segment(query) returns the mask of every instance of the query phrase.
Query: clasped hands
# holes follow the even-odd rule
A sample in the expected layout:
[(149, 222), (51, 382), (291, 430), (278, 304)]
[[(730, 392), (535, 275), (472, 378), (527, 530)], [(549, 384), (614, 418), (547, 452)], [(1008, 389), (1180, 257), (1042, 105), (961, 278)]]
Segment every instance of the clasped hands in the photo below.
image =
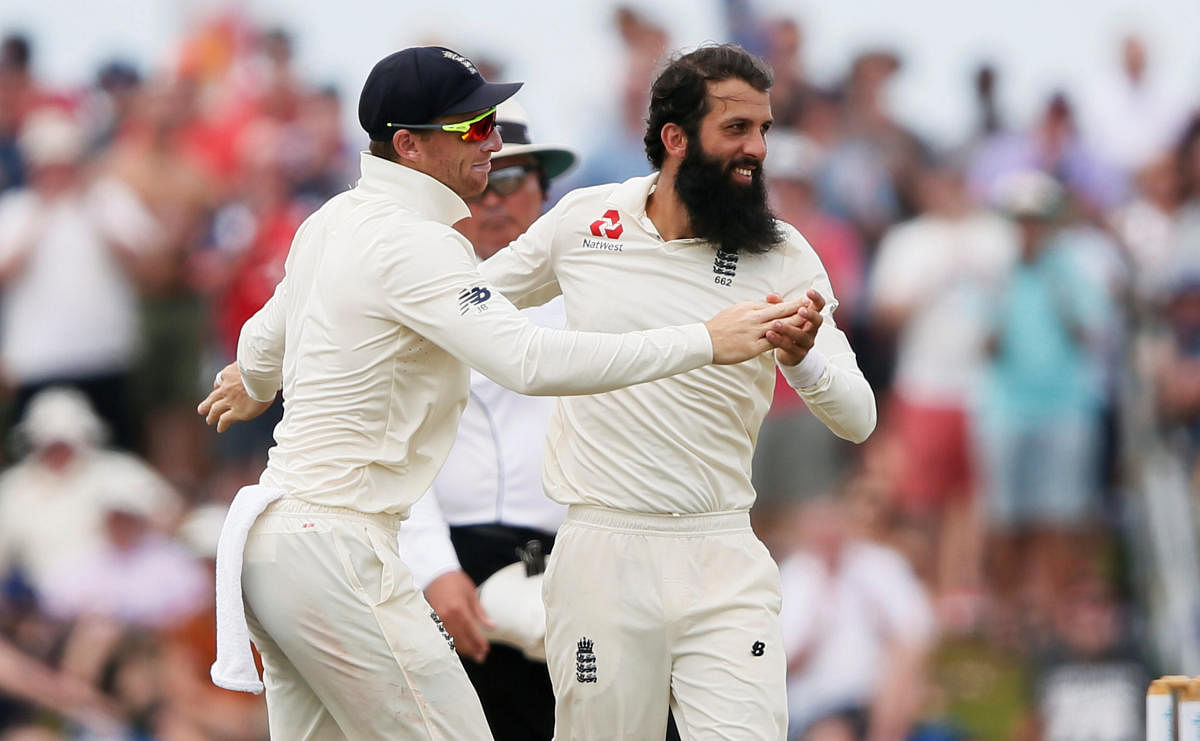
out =
[[(793, 366), (801, 362), (813, 345), (822, 321), (821, 313), (826, 301), (817, 291), (810, 289), (803, 298), (785, 303), (778, 294), (769, 294), (764, 302), (745, 302), (729, 308), (707, 323), (714, 345), (714, 363), (740, 362), (773, 347), (776, 358), (781, 365)], [(197, 412), (205, 418), (207, 424), (216, 426), (218, 432), (224, 432), (235, 422), (249, 420), (263, 413), (272, 403), (254, 400), (245, 389), (236, 363), (231, 363), (221, 370), (215, 378), (212, 392), (197, 406)]]

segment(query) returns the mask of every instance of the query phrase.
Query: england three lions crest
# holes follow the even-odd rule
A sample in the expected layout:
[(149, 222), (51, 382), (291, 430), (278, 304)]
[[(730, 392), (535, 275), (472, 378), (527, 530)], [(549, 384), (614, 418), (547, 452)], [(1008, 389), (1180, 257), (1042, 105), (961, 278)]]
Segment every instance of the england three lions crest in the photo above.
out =
[(577, 642), (576, 659), (577, 672), (576, 677), (579, 683), (597, 683), (597, 670), (596, 657), (593, 650), (594, 644), (592, 640), (584, 637)]

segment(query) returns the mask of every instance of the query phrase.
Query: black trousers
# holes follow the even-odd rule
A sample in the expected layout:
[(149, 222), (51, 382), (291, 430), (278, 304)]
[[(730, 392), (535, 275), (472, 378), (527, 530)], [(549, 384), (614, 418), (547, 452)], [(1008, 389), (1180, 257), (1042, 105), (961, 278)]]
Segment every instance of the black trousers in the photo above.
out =
[[(518, 649), (493, 643), (483, 664), (467, 659), (462, 660), (465, 670), (479, 697), (495, 741), (549, 741), (553, 738), (554, 720), (554, 696), (546, 663), (528, 660)], [(465, 573), (478, 585), (498, 570), (518, 560), (517, 550), (535, 539), (541, 543), (543, 552), (548, 554), (553, 547), (554, 535), (533, 529), (492, 524), (450, 527), (450, 536), (460, 563)], [(666, 741), (680, 741), (673, 718), (669, 717)]]
[[(518, 649), (493, 643), (484, 662), (480, 664), (464, 657), (463, 666), (478, 694), (495, 741), (549, 741), (553, 737), (554, 717), (554, 697), (546, 663), (528, 660)], [(540, 541), (544, 552), (549, 553), (555, 536), (538, 530), (500, 525), (452, 526), (449, 532), (463, 571), (478, 585), (501, 568), (519, 560), (516, 551), (532, 540)]]

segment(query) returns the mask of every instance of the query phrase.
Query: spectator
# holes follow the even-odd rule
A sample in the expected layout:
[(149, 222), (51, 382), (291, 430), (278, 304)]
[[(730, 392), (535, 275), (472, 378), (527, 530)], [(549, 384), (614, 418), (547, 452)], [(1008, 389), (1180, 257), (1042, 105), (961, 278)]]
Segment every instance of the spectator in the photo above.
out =
[[(104, 695), (86, 683), (56, 670), (24, 654), (6, 640), (0, 639), (0, 694), (21, 699), (41, 709), (57, 713), (87, 729), (101, 733), (111, 732), (118, 726), (115, 717), (117, 709)], [(61, 735), (38, 736), (38, 726), (32, 724), (13, 730), (0, 726), (0, 732), (4, 732), (3, 738), (8, 741), (20, 738), (41, 739), (49, 738), (53, 741), (61, 740)]]
[(667, 49), (668, 37), (666, 31), (631, 6), (621, 6), (615, 10), (614, 20), (625, 48), (624, 72), (620, 89), (615, 92), (620, 102), (617, 120), (606, 122), (598, 128), (600, 135), (591, 150), (583, 155), (581, 169), (563, 180), (560, 188), (563, 192), (579, 187), (623, 181), (631, 177), (645, 175), (652, 171), (643, 148), (644, 117), (649, 99), (649, 90), (658, 65)]
[(136, 367), (136, 405), (146, 432), (144, 450), (148, 459), (175, 485), (186, 492), (197, 484), (204, 461), (196, 452), (204, 450), (202, 425), (197, 425), (192, 409), (201, 375), (206, 313), (197, 285), (196, 255), (211, 229), (211, 216), (228, 186), (212, 178), (197, 156), (185, 147), (197, 111), (193, 87), (160, 79), (149, 82), (138, 96), (125, 126), (99, 163), (100, 170), (127, 186), (157, 222), (159, 245), (153, 270), (140, 287), (140, 338), (144, 350)]
[(1041, 114), (1028, 131), (995, 135), (984, 140), (973, 150), (969, 173), (970, 190), (977, 199), (995, 205), (1003, 194), (998, 189), (1013, 175), (1031, 170), (1038, 170), (1056, 177), (1080, 195), (1088, 208), (1100, 212), (1110, 209), (1127, 197), (1124, 175), (1103, 161), (1080, 135), (1073, 104), (1065, 91), (1057, 91), (1049, 99)]
[(125, 60), (112, 60), (101, 66), (96, 73), (94, 85), (84, 97), (81, 107), (81, 116), (89, 132), (89, 151), (100, 155), (111, 146), (114, 140), (134, 116), (143, 88), (143, 79), (135, 66)]
[(100, 448), (104, 428), (80, 392), (72, 389), (47, 389), (33, 398), (18, 430), (31, 449), (27, 457), (0, 475), (0, 574), (7, 574), (14, 568), (20, 569), (36, 594), (41, 594), (59, 570), (84, 553), (98, 546), (104, 536), (105, 503), (102, 495), (107, 491), (120, 491), (123, 496), (141, 498), (155, 525), (165, 527), (179, 512), (179, 498), (161, 478), (138, 459), (125, 453)]
[[(168, 708), (164, 722), (163, 737), (202, 741), (264, 741), (267, 737), (267, 719), (266, 704), (263, 697), (226, 690), (213, 685), (209, 671), (216, 658), (216, 614), (213, 589), (209, 588), (204, 609), (166, 631), (163, 642), (163, 677)], [(204, 563), (210, 587), (213, 578), (218, 538), (228, 507), (217, 504), (207, 504), (192, 510), (179, 529), (180, 537)]]
[(1164, 281), (1173, 252), (1179, 247), (1181, 210), (1181, 185), (1176, 162), (1165, 152), (1140, 167), (1135, 176), (1136, 189), (1132, 199), (1118, 207), (1111, 216), (1111, 225), (1125, 252), (1132, 271), (1133, 292), (1141, 307), (1149, 308), (1156, 300), (1155, 291)]
[(903, 739), (912, 728), (922, 703), (926, 661), (934, 640), (935, 624), (930, 599), (902, 555), (890, 548), (865, 541), (854, 535), (843, 504), (831, 499), (817, 499), (804, 506), (796, 529), (801, 549), (784, 559), (780, 566), (783, 595), (781, 619), (788, 660), (789, 739), (810, 741), (840, 739)]
[(353, 180), (351, 155), (341, 128), (342, 116), (341, 101), (335, 89), (328, 87), (313, 92), (302, 100), (299, 116), (294, 125), (296, 136), (285, 153), (288, 157), (289, 176), (295, 184), (296, 195), (310, 204), (310, 210), (342, 190)]
[(1130, 32), (1119, 43), (1120, 75), (1106, 78), (1094, 92), (1086, 129), (1090, 145), (1108, 161), (1126, 175), (1136, 173), (1169, 148), (1181, 129), (1186, 116), (1186, 108), (1163, 89), (1160, 78), (1153, 76), (1145, 41), (1139, 34)]
[(156, 503), (135, 488), (125, 489), (120, 482), (110, 482), (99, 492), (103, 514), (103, 538), (68, 560), (43, 583), (42, 594), (45, 612), (53, 618), (69, 621), (88, 615), (112, 618), (124, 625), (161, 631), (203, 610), (212, 586), (199, 562), (181, 545), (153, 529), (152, 519), (156, 513)]
[(1093, 349), (1105, 315), (1102, 291), (1080, 267), (1057, 227), (1065, 197), (1061, 186), (1043, 173), (1025, 173), (1010, 180), (1003, 188), (1006, 209), (1018, 223), (1021, 236), (1021, 256), (993, 304), (986, 378), (980, 389), (978, 432), (985, 469), (986, 498), (994, 578), (1004, 605), (1035, 620), (1048, 618), (1048, 608), (1070, 570), (1097, 554), (1087, 547), (1098, 505), (1101, 434), (1102, 378)]
[(25, 182), (25, 166), (17, 143), (17, 139), (27, 114), (41, 103), (44, 97), (32, 74), (33, 48), (30, 39), (21, 32), (6, 34), (0, 42), (0, 191), (23, 186)]
[(771, 104), (777, 126), (793, 128), (799, 124), (810, 98), (816, 93), (816, 89), (807, 78), (802, 56), (804, 47), (803, 29), (794, 19), (782, 17), (768, 22), (765, 29), (766, 43), (766, 60), (774, 72), (775, 81), (771, 91)]
[[(1200, 352), (1200, 265), (1183, 260), (1176, 260), (1169, 280), (1161, 289), (1163, 297), (1160, 309), (1165, 329), (1152, 342), (1147, 371), (1152, 380), (1158, 422), (1168, 431), (1180, 429), (1182, 441), (1182, 452), (1193, 469), (1200, 458)], [(1200, 482), (1200, 472), (1194, 474), (1195, 481)]]
[(1131, 641), (1128, 620), (1110, 585), (1095, 575), (1083, 573), (1073, 577), (1054, 604), (1049, 642), (1034, 653), (1035, 737), (1049, 741), (1134, 741), (1143, 738), (1145, 688), (1152, 677), (1135, 644)]
[(874, 245), (892, 222), (913, 212), (914, 182), (917, 166), (924, 156), (924, 144), (894, 118), (887, 103), (886, 90), (901, 66), (900, 56), (886, 49), (870, 49), (858, 55), (853, 61), (842, 90), (841, 138), (830, 152), (821, 183), (822, 200), (834, 214), (855, 224), (868, 245)]
[[(1200, 112), (1189, 123), (1186, 131), (1175, 152), (1175, 168), (1179, 181), (1179, 196), (1181, 203), (1178, 212), (1174, 237), (1169, 249), (1172, 262), (1176, 260), (1191, 260), (1200, 255)], [(1163, 279), (1168, 279), (1170, 275), (1164, 275)]]
[(960, 173), (947, 165), (928, 169), (918, 179), (922, 215), (890, 228), (881, 243), (869, 287), (874, 328), (896, 337), (897, 354), (888, 425), (899, 449), (896, 489), (900, 511), (923, 529), (934, 544), (934, 585), (943, 608), (967, 611), (943, 618), (970, 621), (978, 604), (980, 543), (974, 513), (976, 467), (971, 451), (969, 407), (982, 367), (988, 315), (987, 306), (1016, 256), (1016, 236), (1005, 220), (971, 205)]
[[(220, 359), (227, 362), (235, 356), (238, 336), (243, 324), (265, 304), (284, 275), (284, 265), (297, 229), (314, 208), (312, 204), (297, 197), (287, 169), (287, 158), (291, 140), (287, 136), (288, 126), (264, 117), (243, 130), (239, 150), (241, 175), (230, 200), (216, 212), (214, 233), (215, 249), (208, 251), (209, 290), (221, 299), (215, 304), (213, 321)], [(222, 466), (256, 472), (265, 462), (266, 451), (274, 443), (273, 430), (282, 417), (282, 400), (277, 399), (268, 412), (230, 431), (228, 439), (219, 440), (217, 454)]]
[(976, 135), (980, 141), (1000, 133), (1005, 129), (999, 106), (997, 95), (997, 70), (990, 62), (978, 66), (973, 77), (976, 109), (978, 117)]
[(29, 187), (8, 192), (0, 201), (0, 284), (4, 285), (0, 355), (5, 374), (16, 387), (15, 418), (20, 416), (29, 399), (42, 389), (65, 384), (80, 387), (111, 428), (117, 445), (132, 449), (137, 437), (128, 387), (138, 347), (137, 280), (144, 275), (158, 247), (158, 225), (129, 189), (111, 178), (90, 182), (83, 175), (83, 131), (67, 114), (47, 108), (30, 116), (19, 141), (31, 167)]

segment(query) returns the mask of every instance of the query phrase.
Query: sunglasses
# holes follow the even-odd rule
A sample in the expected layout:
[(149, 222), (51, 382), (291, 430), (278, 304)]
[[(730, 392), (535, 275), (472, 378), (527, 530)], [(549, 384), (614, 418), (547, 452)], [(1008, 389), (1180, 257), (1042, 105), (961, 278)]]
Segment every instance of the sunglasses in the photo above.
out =
[(426, 124), (416, 125), (392, 123), (387, 123), (386, 127), (418, 130), (438, 130), (461, 134), (461, 139), (466, 142), (479, 142), (487, 140), (495, 129), (496, 123), (496, 108), (492, 107), (475, 118), (463, 121), (443, 124)]
[(525, 183), (529, 175), (538, 171), (538, 167), (531, 165), (511, 165), (490, 172), (485, 190), (479, 196), (467, 200), (476, 201), (481, 200), (491, 191), (502, 197), (507, 197), (517, 192)]

